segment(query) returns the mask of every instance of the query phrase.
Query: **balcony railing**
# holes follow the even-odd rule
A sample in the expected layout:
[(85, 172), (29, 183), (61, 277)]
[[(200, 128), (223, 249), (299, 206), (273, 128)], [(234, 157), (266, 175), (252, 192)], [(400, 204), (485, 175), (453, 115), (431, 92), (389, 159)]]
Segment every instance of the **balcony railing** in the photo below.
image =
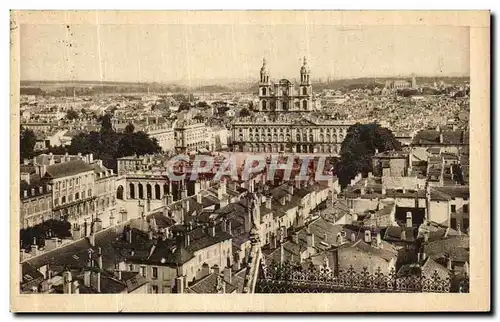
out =
[(469, 293), (469, 279), (466, 274), (459, 279), (454, 276), (444, 278), (435, 271), (429, 276), (412, 275), (408, 276), (397, 276), (394, 270), (384, 274), (379, 266), (374, 272), (369, 272), (367, 268), (356, 270), (352, 266), (345, 270), (333, 271), (329, 269), (315, 269), (307, 270), (298, 265), (286, 263), (272, 263), (268, 265), (262, 264), (260, 273), (256, 284), (255, 293), (345, 293), (349, 292), (358, 293), (411, 293), (420, 292), (443, 293), (456, 292)]

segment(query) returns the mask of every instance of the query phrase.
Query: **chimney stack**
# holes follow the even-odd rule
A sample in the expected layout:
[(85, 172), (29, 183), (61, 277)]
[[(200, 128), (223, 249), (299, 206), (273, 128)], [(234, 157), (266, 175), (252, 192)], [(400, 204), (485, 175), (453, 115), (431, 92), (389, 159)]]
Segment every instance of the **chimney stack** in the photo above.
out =
[(63, 292), (66, 294), (71, 294), (72, 292), (72, 275), (70, 271), (65, 271), (63, 274)]
[(412, 214), (411, 212), (407, 212), (406, 215), (406, 226), (409, 227), (413, 227), (412, 218)]
[(351, 241), (353, 244), (356, 240), (356, 235), (353, 231), (351, 234)]
[(272, 197), (270, 194), (266, 199), (266, 207), (268, 210), (272, 210)]
[(184, 293), (184, 276), (178, 276), (180, 277), (176, 277), (175, 282), (175, 286), (176, 292), (177, 294), (181, 294)]
[(224, 270), (224, 279), (227, 283), (231, 284), (232, 282), (232, 268), (230, 267), (226, 267)]
[(226, 232), (231, 235), (232, 235), (232, 225), (231, 220), (227, 220), (226, 225)]
[[(309, 232), (307, 235), (307, 246), (310, 247), (314, 248), (315, 246), (315, 238), (314, 234), (313, 234)], [(298, 242), (297, 243), (298, 245)]]
[(367, 230), (366, 228), (364, 238), (365, 243), (366, 243), (370, 244), (371, 242), (371, 232), (368, 228)]
[(103, 259), (101, 247), (98, 247), (98, 256), (97, 261), (99, 269), (103, 269)]
[(299, 244), (299, 238), (298, 233), (294, 232), (292, 235), (292, 239), (295, 244)]
[(90, 287), (90, 281), (91, 271), (89, 270), (85, 270), (84, 273), (84, 286), (89, 287)]

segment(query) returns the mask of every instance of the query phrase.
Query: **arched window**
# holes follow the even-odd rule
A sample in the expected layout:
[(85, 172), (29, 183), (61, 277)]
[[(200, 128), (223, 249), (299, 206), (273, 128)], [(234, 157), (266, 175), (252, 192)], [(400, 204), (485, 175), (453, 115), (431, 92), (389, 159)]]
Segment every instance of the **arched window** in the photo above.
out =
[(117, 189), (117, 193), (116, 198), (122, 200), (123, 200), (123, 193), (124, 191), (123, 186), (119, 185)]
[(267, 102), (268, 101), (264, 100), (262, 102), (262, 108), (263, 110), (267, 110)]
[(262, 95), (265, 95), (263, 96), (267, 95), (267, 92), (265, 86), (263, 89), (262, 87)]
[(161, 191), (160, 186), (161, 185), (157, 184), (155, 186), (155, 199), (161, 199)]
[(302, 88), (302, 93), (303, 95), (307, 95), (307, 88), (305, 87)]
[(307, 110), (308, 106), (307, 102), (305, 99), (302, 104), (303, 105), (303, 109), (306, 110)]

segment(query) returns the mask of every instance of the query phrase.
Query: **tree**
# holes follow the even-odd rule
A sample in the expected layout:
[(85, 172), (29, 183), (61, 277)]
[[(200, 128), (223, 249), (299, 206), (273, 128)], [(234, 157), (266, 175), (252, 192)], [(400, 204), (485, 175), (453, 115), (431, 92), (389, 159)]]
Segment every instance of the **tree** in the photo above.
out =
[(401, 150), (401, 143), (397, 140), (389, 129), (381, 127), (379, 124), (361, 124), (357, 123), (349, 128), (348, 132), (342, 144), (340, 156), (341, 158), (337, 169), (340, 185), (344, 187), (359, 173), (365, 175), (372, 170), (372, 157), (377, 149), (380, 152), (391, 150)]
[(239, 116), (242, 117), (246, 117), (250, 116), (250, 111), (246, 108), (242, 108), (239, 113)]
[(77, 114), (79, 113), (72, 109), (71, 109), (69, 110), (68, 110), (66, 114), (66, 118), (69, 120), (73, 120), (78, 119), (79, 115)]
[(186, 102), (182, 102), (179, 106), (178, 112), (179, 111), (185, 110), (188, 111), (191, 107), (190, 103)]
[(134, 125), (131, 123), (129, 123), (125, 128), (125, 133), (133, 133), (135, 129)]
[(30, 158), (32, 157), (37, 138), (35, 134), (32, 130), (28, 129), (23, 129), (21, 126), (20, 133), (20, 156), (21, 160), (26, 158)]
[(111, 120), (111, 116), (108, 114), (106, 114), (102, 116), (101, 121), (101, 132), (103, 132), (108, 133), (113, 131)]

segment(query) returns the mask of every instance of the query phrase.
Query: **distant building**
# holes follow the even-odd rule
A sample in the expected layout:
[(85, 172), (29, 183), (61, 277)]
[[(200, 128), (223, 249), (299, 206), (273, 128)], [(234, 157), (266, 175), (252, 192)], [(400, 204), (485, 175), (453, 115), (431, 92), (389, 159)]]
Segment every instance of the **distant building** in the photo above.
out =
[(286, 79), (282, 79), (277, 83), (272, 84), (269, 75), (267, 68), (266, 59), (263, 60), (263, 65), (260, 71), (259, 94), (259, 104), (256, 109), (259, 111), (269, 112), (276, 111), (281, 111), (285, 112), (290, 111), (311, 111), (316, 109), (316, 104), (313, 96), (311, 79), (310, 78), (310, 69), (304, 56), (303, 65), (300, 70), (300, 82), (298, 88), (290, 81)]

